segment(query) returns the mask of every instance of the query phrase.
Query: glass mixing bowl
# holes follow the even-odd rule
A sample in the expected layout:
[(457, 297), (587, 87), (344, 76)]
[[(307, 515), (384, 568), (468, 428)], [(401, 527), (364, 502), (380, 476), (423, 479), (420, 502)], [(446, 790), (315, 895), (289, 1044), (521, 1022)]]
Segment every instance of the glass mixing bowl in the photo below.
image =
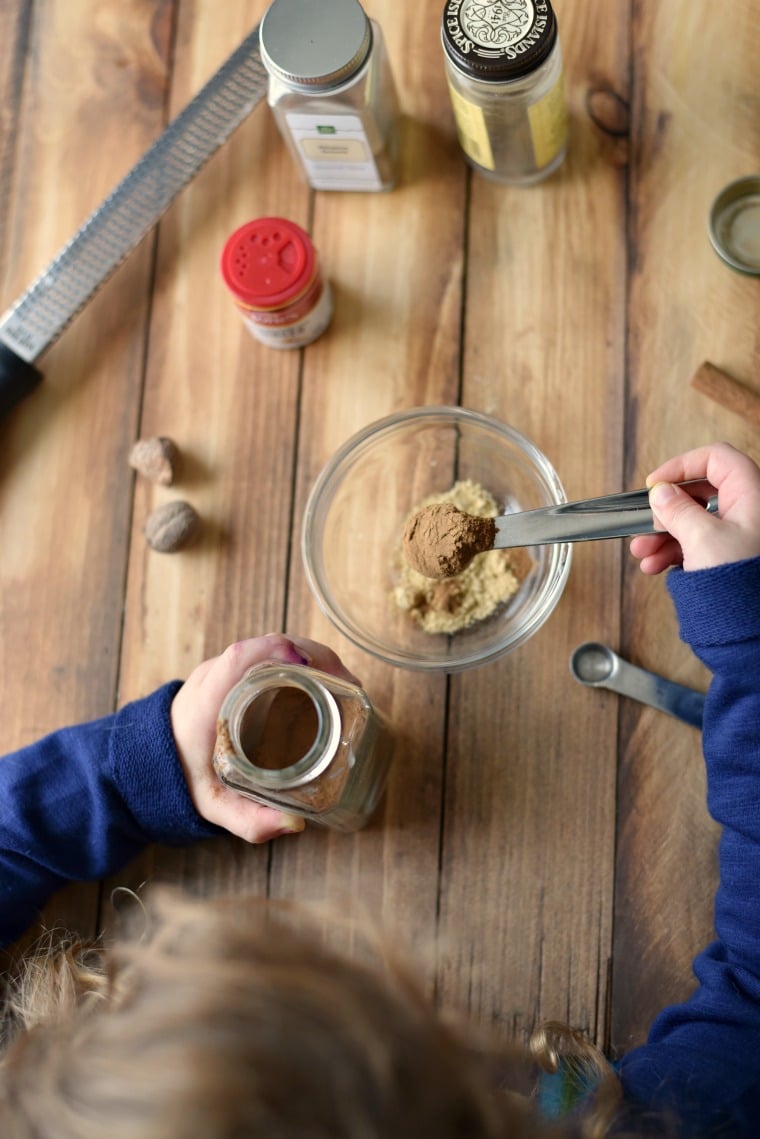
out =
[(560, 599), (569, 574), (572, 551), (567, 543), (530, 548), (534, 566), (515, 596), (484, 619), (453, 634), (427, 633), (393, 602), (391, 594), (399, 575), (401, 538), (406, 519), (426, 496), (448, 491), (456, 481), (470, 479), (488, 489), (497, 501), (499, 513), (550, 506), (567, 501), (563, 486), (549, 461), (537, 447), (513, 428), (490, 417), (464, 408), (443, 406), (407, 409), (372, 423), (350, 438), (331, 458), (318, 477), (308, 499), (302, 528), (302, 555), (309, 584), (321, 609), (341, 632), (363, 650), (391, 665), (430, 672), (454, 672), (486, 664), (519, 647), (543, 625)]

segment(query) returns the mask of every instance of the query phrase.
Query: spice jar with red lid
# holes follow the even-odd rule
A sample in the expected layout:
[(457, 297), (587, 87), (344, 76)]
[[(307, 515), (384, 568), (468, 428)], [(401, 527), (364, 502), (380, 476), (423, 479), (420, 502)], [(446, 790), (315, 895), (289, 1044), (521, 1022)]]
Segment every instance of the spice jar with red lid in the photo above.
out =
[(317, 339), (329, 325), (332, 315), (332, 299), (329, 283), (323, 276), (316, 251), (308, 234), (294, 222), (280, 217), (263, 217), (249, 222), (234, 232), (226, 242), (221, 259), (221, 275), (254, 338), (270, 347), (281, 348), (300, 348)]

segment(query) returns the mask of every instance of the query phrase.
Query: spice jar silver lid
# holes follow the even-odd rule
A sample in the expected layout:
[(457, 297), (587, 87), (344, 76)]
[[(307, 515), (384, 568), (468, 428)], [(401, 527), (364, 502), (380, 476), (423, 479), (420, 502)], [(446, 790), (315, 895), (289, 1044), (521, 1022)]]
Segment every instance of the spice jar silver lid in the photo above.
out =
[(260, 45), (263, 62), (271, 74), (298, 88), (317, 90), (336, 86), (348, 80), (365, 62), (372, 45), (371, 23), (357, 0), (274, 0), (264, 15), (260, 29)]
[(505, 0), (498, 4), (486, 5), (469, 0), (447, 0), (443, 13), (441, 34), (444, 51), (452, 63), (465, 75), (488, 82), (507, 82), (524, 76), (535, 70), (549, 56), (558, 38), (557, 22), (550, 0)]
[(751, 275), (760, 275), (760, 174), (737, 179), (726, 186), (715, 198), (709, 214), (709, 234), (713, 247), (726, 264), (740, 272)]

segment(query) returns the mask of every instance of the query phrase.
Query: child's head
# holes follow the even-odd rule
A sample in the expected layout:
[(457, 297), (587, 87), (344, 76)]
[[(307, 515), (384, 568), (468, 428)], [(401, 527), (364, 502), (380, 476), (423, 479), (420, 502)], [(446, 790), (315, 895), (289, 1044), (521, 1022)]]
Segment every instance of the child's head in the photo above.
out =
[[(159, 896), (142, 938), (108, 953), (105, 974), (94, 968), (91, 956), (74, 953), (30, 974), (32, 1000), (45, 1004), (44, 1021), (34, 1025), (35, 1011), (29, 1008), (0, 1069), (0, 1133), (10, 1139), (256, 1139), (403, 1139), (506, 1136), (523, 1139), (539, 1134), (525, 1101), (496, 1090), (495, 1066), (462, 1033), (444, 1025), (401, 968), (359, 965), (326, 948), (318, 926), (275, 919), (266, 905), (240, 900), (199, 903)], [(499, 1076), (513, 1077), (518, 1069), (503, 1057)], [(51, 1017), (51, 999), (62, 1011)]]
[(3, 1135), (26, 1135), (18, 1120), (30, 1120), (29, 1134), (44, 1139), (81, 1139), (108, 1134), (109, 1139), (240, 1139), (244, 1137), (345, 1138), (502, 1135), (501, 1116), (481, 1068), (440, 1022), (400, 970), (383, 973), (351, 963), (320, 945), (319, 929), (298, 929), (273, 919), (267, 908), (240, 902), (193, 903), (159, 898), (144, 939), (113, 952), (103, 984), (83, 963), (47, 969), (60, 998), (78, 987), (88, 991), (77, 1007), (19, 1037), (6, 1056), (5, 1072), (8, 1121), (0, 1120)]

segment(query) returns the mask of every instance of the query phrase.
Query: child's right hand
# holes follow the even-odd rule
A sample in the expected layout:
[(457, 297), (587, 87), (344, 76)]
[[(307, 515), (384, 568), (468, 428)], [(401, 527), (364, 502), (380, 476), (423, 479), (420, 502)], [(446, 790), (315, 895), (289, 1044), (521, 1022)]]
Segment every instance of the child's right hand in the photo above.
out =
[[(650, 503), (657, 523), (666, 532), (639, 536), (631, 540), (631, 552), (639, 561), (643, 574), (657, 574), (671, 566), (680, 565), (687, 571), (709, 568), (760, 555), (760, 468), (746, 455), (725, 443), (717, 443), (690, 451), (669, 460), (652, 472), (646, 480), (650, 491)], [(683, 489), (673, 484), (703, 478), (718, 492), (718, 515), (711, 515)]]

